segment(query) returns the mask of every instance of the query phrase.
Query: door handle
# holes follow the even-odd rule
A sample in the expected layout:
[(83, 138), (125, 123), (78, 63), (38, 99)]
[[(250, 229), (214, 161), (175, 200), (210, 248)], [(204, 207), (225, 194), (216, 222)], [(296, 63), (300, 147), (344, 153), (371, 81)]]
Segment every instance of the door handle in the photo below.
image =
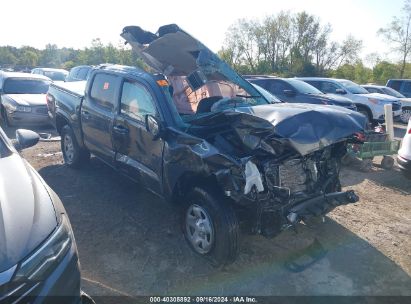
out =
[(85, 119), (89, 119), (90, 117), (90, 113), (87, 111), (83, 110), (82, 113), (83, 118)]
[(117, 134), (125, 135), (129, 133), (129, 129), (121, 125), (117, 125), (113, 127), (114, 132), (119, 133)]

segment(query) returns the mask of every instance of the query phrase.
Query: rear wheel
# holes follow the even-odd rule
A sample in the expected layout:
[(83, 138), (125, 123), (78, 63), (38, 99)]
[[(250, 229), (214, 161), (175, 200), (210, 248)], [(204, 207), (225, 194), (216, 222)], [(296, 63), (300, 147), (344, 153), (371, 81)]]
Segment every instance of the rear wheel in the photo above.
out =
[(400, 121), (405, 124), (407, 124), (409, 120), (411, 117), (411, 108), (409, 107), (403, 107), (402, 110), (402, 112), (400, 116)]
[(216, 267), (226, 265), (232, 263), (236, 258), (238, 254), (239, 232), (239, 226), (236, 213), (222, 196), (207, 188), (195, 187), (186, 198), (182, 213), (182, 227), (184, 235), (188, 243), (194, 252), (207, 259)]
[(388, 156), (383, 156), (383, 160), (382, 158), (381, 164), (382, 168), (387, 169), (385, 170), (389, 170), (393, 168), (394, 164), (394, 159), (392, 157)]
[(85, 163), (90, 159), (90, 153), (86, 150), (80, 148), (77, 142), (72, 129), (69, 125), (65, 125), (61, 130), (61, 148), (63, 155), (64, 160), (67, 165), (74, 168), (78, 168)]

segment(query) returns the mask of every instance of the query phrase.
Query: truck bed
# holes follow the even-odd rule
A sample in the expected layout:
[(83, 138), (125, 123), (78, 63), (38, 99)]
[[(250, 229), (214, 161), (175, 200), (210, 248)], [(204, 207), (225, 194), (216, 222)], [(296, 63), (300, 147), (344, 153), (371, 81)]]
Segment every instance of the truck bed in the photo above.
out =
[(58, 90), (63, 91), (70, 94), (80, 98), (84, 97), (84, 94), (87, 81), (77, 81), (75, 82), (66, 82), (52, 83), (51, 86)]

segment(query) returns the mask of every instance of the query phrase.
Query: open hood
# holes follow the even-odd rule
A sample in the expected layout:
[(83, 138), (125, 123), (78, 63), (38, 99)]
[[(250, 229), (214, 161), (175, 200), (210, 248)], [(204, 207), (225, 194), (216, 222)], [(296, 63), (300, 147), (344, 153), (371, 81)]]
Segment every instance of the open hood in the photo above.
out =
[(236, 84), (243, 88), (247, 91), (259, 95), (255, 88), (238, 74), (227, 64), (209, 49), (199, 41), (174, 24), (161, 26), (155, 34), (143, 30), (137, 26), (128, 26), (124, 28), (121, 35), (133, 48), (150, 68), (156, 72), (161, 73), (167, 76), (186, 76), (189, 84), (194, 91), (202, 86), (208, 81), (214, 80), (216, 81), (227, 80)]
[(206, 127), (218, 128), (225, 131), (232, 128), (240, 140), (248, 149), (255, 150), (260, 148), (269, 146), (273, 139), (283, 142), (303, 156), (351, 137), (358, 132), (363, 132), (365, 127), (365, 117), (361, 114), (341, 107), (316, 105), (312, 104), (277, 104), (273, 105), (264, 105), (248, 107), (238, 107), (202, 117), (192, 121), (191, 124)]

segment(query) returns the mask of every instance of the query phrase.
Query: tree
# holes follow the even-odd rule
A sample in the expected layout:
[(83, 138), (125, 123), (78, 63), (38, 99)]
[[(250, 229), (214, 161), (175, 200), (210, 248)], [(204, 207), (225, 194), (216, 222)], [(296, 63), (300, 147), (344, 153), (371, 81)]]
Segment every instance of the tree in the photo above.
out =
[(411, 39), (411, 0), (406, 0), (403, 7), (401, 17), (394, 17), (390, 24), (385, 28), (379, 29), (377, 33), (383, 36), (386, 41), (393, 45), (391, 50), (397, 53), (401, 56), (401, 62), (400, 77), (402, 78), (404, 75), (406, 64), (407, 59), (410, 55)]

